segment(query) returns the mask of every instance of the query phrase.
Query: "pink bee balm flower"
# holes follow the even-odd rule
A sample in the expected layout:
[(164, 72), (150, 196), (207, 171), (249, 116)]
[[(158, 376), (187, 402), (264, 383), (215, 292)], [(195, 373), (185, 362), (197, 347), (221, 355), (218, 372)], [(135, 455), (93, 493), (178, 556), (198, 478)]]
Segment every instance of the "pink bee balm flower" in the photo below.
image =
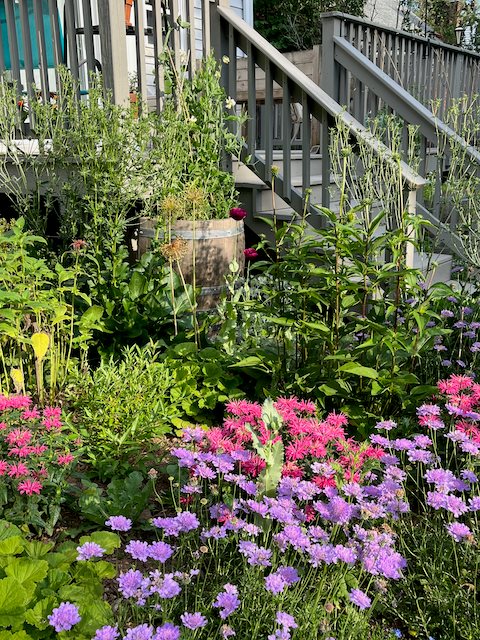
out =
[(70, 453), (65, 453), (67, 454), (60, 455), (58, 456), (57, 461), (59, 465), (65, 466), (71, 463), (75, 459), (73, 455)]
[(252, 260), (258, 257), (258, 252), (253, 248), (246, 248), (244, 251), (245, 258), (248, 260)]
[(20, 494), (30, 495), (35, 494), (40, 494), (41, 488), (42, 490), (42, 485), (39, 481), (35, 480), (26, 480), (19, 483), (18, 488)]
[(19, 464), (11, 464), (8, 473), (9, 477), (18, 478), (30, 475), (30, 471), (26, 465), (22, 463), (17, 463)]
[(247, 215), (247, 213), (244, 209), (236, 207), (230, 210), (229, 214), (231, 218), (237, 221), (243, 220)]
[(40, 414), (37, 408), (35, 407), (32, 409), (26, 409), (21, 415), (22, 420), (32, 420), (40, 418)]
[(0, 460), (0, 476), (1, 476), (5, 475), (8, 470), (9, 466), (9, 465), (6, 461), (2, 460)]

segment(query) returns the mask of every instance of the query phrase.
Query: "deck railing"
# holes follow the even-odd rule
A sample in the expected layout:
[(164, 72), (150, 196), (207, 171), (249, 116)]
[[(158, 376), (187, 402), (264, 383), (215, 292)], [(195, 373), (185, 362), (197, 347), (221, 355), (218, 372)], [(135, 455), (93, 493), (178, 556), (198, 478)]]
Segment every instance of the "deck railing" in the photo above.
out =
[[(329, 42), (333, 34), (342, 38), (380, 69), (396, 83), (425, 106), (430, 107), (433, 102), (437, 103), (436, 114), (441, 121), (454, 100), (463, 96), (480, 93), (480, 54), (443, 43), (435, 39), (427, 38), (373, 24), (359, 18), (340, 13), (329, 13), (322, 16), (323, 41)], [(357, 79), (343, 77), (339, 89), (342, 104), (350, 104), (349, 100), (353, 101), (355, 114), (362, 122), (367, 114), (375, 115), (382, 107), (382, 100)]]
[[(346, 110), (361, 121), (377, 114), (380, 107), (394, 114), (406, 125), (415, 125), (418, 129), (419, 173), (424, 176), (431, 172), (434, 176), (434, 195), (428, 208), (420, 197), (417, 207), (421, 214), (435, 225), (441, 225), (441, 241), (458, 254), (461, 243), (457, 235), (457, 213), (451, 203), (445, 200), (442, 193), (442, 185), (450, 167), (450, 153), (453, 148), (460, 150), (465, 159), (464, 169), (480, 178), (480, 152), (442, 121), (440, 113), (445, 114), (453, 99), (460, 96), (450, 92), (434, 113), (399, 83), (392, 72), (392, 62), (382, 69), (378, 63), (379, 47), (377, 39), (371, 35), (365, 36), (366, 27), (363, 22), (341, 14), (325, 14), (323, 18), (322, 44), (322, 67), (321, 86), (344, 106)], [(469, 66), (473, 70), (480, 56), (442, 45), (434, 45), (445, 55), (456, 54), (455, 66)], [(404, 78), (410, 73), (409, 66), (415, 66), (415, 73), (433, 72), (434, 58), (426, 59), (418, 68), (418, 54), (412, 61), (404, 55)], [(405, 38), (394, 32), (390, 32), (390, 51), (400, 51), (406, 42), (415, 43), (423, 40), (407, 34)], [(363, 51), (360, 45), (362, 38), (378, 44)], [(373, 111), (368, 112), (365, 105), (368, 101), (376, 106)], [(457, 81), (457, 91), (463, 90), (466, 85)], [(425, 78), (427, 89), (432, 83)], [(427, 46), (426, 40), (422, 45)]]

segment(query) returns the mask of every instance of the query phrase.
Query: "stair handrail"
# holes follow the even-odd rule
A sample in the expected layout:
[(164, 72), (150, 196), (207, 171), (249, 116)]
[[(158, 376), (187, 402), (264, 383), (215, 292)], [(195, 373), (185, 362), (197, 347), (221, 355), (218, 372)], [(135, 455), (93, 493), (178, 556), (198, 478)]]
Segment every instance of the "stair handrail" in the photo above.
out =
[(431, 140), (437, 139), (439, 132), (445, 136), (447, 143), (451, 141), (463, 148), (465, 152), (475, 163), (480, 165), (480, 153), (473, 146), (468, 144), (463, 138), (441, 120), (431, 111), (393, 80), (360, 52), (343, 37), (335, 35), (332, 40), (335, 46), (334, 55), (336, 61), (346, 69), (351, 72), (363, 83), (374, 90), (393, 109), (410, 123), (419, 126), (420, 130), (425, 137)]
[[(266, 60), (288, 79), (290, 86), (291, 94), (302, 92), (312, 100), (313, 104), (343, 124), (354, 138), (366, 144), (376, 154), (387, 162), (392, 163), (398, 166), (398, 159), (394, 153), (332, 98), (283, 55), (254, 29), (235, 13), (230, 7), (220, 4), (216, 7), (218, 15), (226, 21), (230, 27), (234, 29), (240, 37), (239, 46), (246, 53), (249, 48), (256, 48), (260, 55), (257, 63)], [(426, 184), (425, 180), (403, 160), (400, 163), (402, 178), (410, 190), (418, 190)]]
[(376, 29), (390, 35), (397, 36), (421, 43), (426, 45), (462, 55), (477, 60), (480, 64), (480, 53), (457, 46), (448, 44), (435, 37), (426, 37), (419, 34), (404, 30), (386, 26), (376, 22), (370, 21), (364, 18), (337, 11), (333, 11), (320, 14), (320, 20), (322, 21), (326, 19), (335, 18), (340, 20), (345, 23), (351, 23), (368, 28)]

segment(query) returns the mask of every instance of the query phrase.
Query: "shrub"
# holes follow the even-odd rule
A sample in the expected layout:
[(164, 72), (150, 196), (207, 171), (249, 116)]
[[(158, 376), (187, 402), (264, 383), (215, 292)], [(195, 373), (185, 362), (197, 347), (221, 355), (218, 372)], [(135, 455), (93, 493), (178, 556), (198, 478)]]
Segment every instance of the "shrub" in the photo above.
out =
[(135, 346), (124, 349), (121, 359), (115, 360), (112, 356), (88, 376), (80, 380), (71, 397), (73, 409), (72, 425), (83, 442), (85, 462), (93, 465), (101, 477), (111, 477), (115, 474), (131, 470), (131, 465), (143, 467), (148, 463), (159, 462), (159, 438), (189, 424), (210, 422), (218, 413), (228, 394), (238, 396), (240, 392), (237, 387), (238, 379), (223, 368), (216, 359), (220, 354), (212, 349), (197, 350), (192, 342), (173, 347), (163, 355), (152, 345), (142, 348)]

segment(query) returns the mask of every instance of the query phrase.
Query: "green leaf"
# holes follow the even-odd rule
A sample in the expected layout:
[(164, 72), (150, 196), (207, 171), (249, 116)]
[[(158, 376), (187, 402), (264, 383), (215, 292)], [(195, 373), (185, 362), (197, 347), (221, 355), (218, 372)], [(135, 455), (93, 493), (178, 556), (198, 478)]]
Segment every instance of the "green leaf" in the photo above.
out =
[(0, 631), (0, 640), (32, 640), (32, 637), (22, 630), (22, 631), (13, 632), (4, 630), (5, 631)]
[(134, 271), (128, 285), (131, 299), (134, 300), (140, 297), (145, 291), (147, 283), (146, 277), (137, 271)]
[(374, 379), (378, 379), (378, 374), (376, 370), (372, 368), (363, 366), (355, 362), (348, 362), (339, 368), (339, 372), (340, 371), (353, 375)]
[(229, 365), (229, 368), (242, 368), (246, 367), (257, 368), (264, 371), (270, 371), (265, 365), (262, 359), (257, 356), (248, 356), (236, 363)]
[(31, 340), (34, 351), (35, 357), (38, 360), (42, 360), (45, 356), (48, 350), (50, 342), (49, 336), (45, 333), (41, 332), (37, 332), (32, 335)]
[(46, 555), (54, 548), (55, 544), (54, 542), (45, 542), (34, 540), (36, 541), (24, 541), (24, 549), (27, 555), (32, 558), (40, 558)]
[(23, 550), (24, 546), (22, 536), (17, 535), (5, 539), (0, 541), (0, 556), (9, 555), (13, 555), (20, 554)]
[(33, 626), (41, 630), (46, 629), (49, 625), (47, 616), (51, 614), (53, 609), (56, 605), (57, 601), (55, 596), (49, 596), (38, 601), (33, 608), (27, 611), (25, 617), (26, 621)]
[(14, 577), (7, 577), (0, 580), (0, 625), (5, 627), (18, 625), (24, 620), (26, 608), (29, 598), (27, 591)]
[(22, 584), (29, 582), (40, 582), (46, 577), (49, 566), (45, 560), (21, 557), (22, 558), (13, 558), (5, 569), (7, 575), (17, 579)]

